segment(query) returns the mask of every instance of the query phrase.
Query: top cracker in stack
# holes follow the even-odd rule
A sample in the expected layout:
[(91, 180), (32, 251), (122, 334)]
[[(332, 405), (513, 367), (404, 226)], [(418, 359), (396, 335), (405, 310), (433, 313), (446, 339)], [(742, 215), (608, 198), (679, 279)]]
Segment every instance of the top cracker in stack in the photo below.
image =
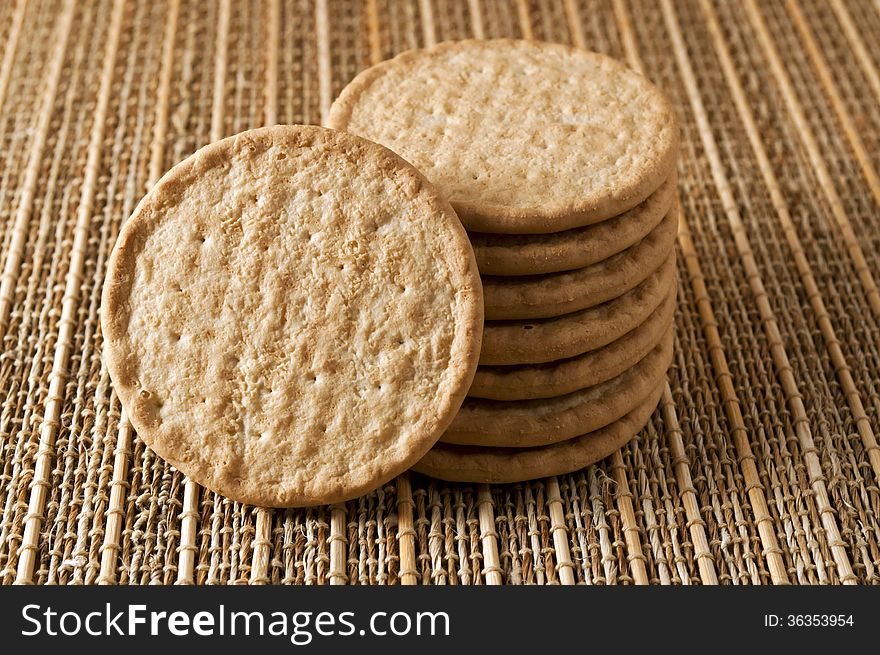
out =
[(678, 130), (674, 112), (663, 94), (644, 78), (607, 56), (558, 45), (505, 39), (448, 43), (424, 50), (411, 51), (362, 72), (344, 89), (330, 111), (329, 127), (349, 131), (389, 147), (423, 171), (452, 204), (469, 233), (483, 281), (486, 319), (480, 361), (469, 398), (438, 444), (416, 468), (446, 479), (504, 482), (574, 470), (609, 454), (640, 430), (656, 404), (671, 356), (674, 300), (674, 241), (677, 230), (675, 182)]
[(430, 49), (410, 51), (363, 71), (344, 89), (331, 108), (327, 126), (354, 133), (392, 149), (424, 173), (449, 200), (467, 230), (484, 233), (517, 234), (546, 234), (597, 223), (632, 209), (651, 195), (674, 172), (679, 134), (674, 113), (666, 98), (648, 80), (608, 56), (555, 44), (501, 39), (451, 42)]

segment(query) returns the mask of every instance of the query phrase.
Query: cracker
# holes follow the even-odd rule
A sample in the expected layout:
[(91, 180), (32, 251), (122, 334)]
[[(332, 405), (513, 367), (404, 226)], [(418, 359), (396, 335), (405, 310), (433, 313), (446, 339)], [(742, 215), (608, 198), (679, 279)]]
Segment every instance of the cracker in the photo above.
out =
[(593, 432), (551, 445), (534, 448), (495, 448), (453, 445), (438, 443), (414, 466), (413, 470), (442, 480), (481, 483), (501, 484), (518, 482), (573, 472), (603, 459), (622, 447), (643, 429), (657, 406), (665, 382), (656, 387), (647, 398), (628, 414), (611, 424)]
[(636, 407), (665, 376), (672, 357), (673, 335), (669, 329), (660, 344), (638, 363), (618, 376), (605, 382), (558, 397), (523, 401), (499, 401), (468, 398), (440, 440), (445, 443), (500, 447), (533, 447), (556, 443), (602, 427), (616, 420)]
[(109, 261), (101, 314), (107, 366), (120, 400), (139, 436), (162, 457), (195, 481), (236, 501), (265, 506), (302, 506), (341, 501), (366, 493), (408, 468), (428, 450), (456, 414), (476, 368), (482, 321), (481, 285), (467, 237), (451, 207), (413, 167), (390, 151), (354, 136), (316, 127), (278, 126), (245, 132), (203, 148), (167, 173), (139, 204), (121, 232)]
[(554, 317), (594, 306), (618, 297), (637, 286), (661, 266), (673, 248), (678, 229), (678, 212), (673, 208), (658, 226), (638, 243), (619, 253), (585, 268), (565, 272), (523, 277), (482, 276), (485, 306), (485, 319), (490, 320), (510, 320)]
[(622, 251), (638, 242), (657, 226), (673, 206), (677, 178), (674, 173), (642, 203), (622, 214), (591, 225), (549, 234), (498, 234), (471, 232), (469, 235), (481, 274), (510, 276), (535, 275), (572, 270), (592, 265)]
[(618, 298), (587, 309), (557, 317), (539, 320), (501, 321), (487, 321), (484, 327), (480, 364), (493, 365), (534, 364), (569, 358), (600, 348), (619, 338), (645, 321), (668, 294), (675, 281), (675, 255), (673, 251), (662, 266), (637, 287)]
[(513, 366), (478, 366), (472, 385), (467, 396), (496, 400), (527, 400), (560, 396), (577, 390), (604, 382), (622, 373), (645, 357), (660, 341), (666, 332), (670, 330), (675, 307), (676, 288), (667, 297), (646, 321), (618, 339), (603, 347), (568, 359), (540, 364)]
[(359, 73), (332, 105), (327, 124), (384, 144), (421, 169), (449, 199), (468, 230), (497, 233), (549, 233), (595, 223), (627, 211), (645, 200), (673, 171), (678, 145), (678, 128), (675, 113), (665, 96), (648, 80), (611, 57), (562, 45), (518, 39), (450, 41), (428, 49), (408, 51)]

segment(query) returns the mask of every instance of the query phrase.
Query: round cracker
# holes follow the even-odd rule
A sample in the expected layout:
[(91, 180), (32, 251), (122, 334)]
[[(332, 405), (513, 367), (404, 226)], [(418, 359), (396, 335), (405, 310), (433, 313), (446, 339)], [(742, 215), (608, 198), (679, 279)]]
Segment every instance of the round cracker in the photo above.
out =
[(612, 57), (563, 45), (508, 39), (449, 42), (426, 49), (408, 51), (359, 73), (331, 106), (327, 125), (358, 134), (391, 148), (424, 172), (450, 201), (468, 230), (497, 233), (549, 233), (591, 224), (627, 211), (649, 197), (673, 171), (678, 145), (677, 119), (669, 101), (652, 83)]
[(573, 439), (537, 448), (491, 448), (475, 446), (463, 446), (438, 443), (412, 468), (416, 471), (440, 479), (450, 481), (499, 484), (519, 482), (577, 471), (603, 459), (622, 447), (642, 430), (655, 410), (662, 393), (664, 382), (651, 392), (647, 399), (625, 416), (611, 424), (593, 432), (579, 436)]
[(509, 276), (536, 275), (566, 271), (586, 267), (608, 258), (639, 242), (657, 226), (672, 207), (675, 199), (676, 174), (672, 174), (663, 184), (642, 203), (622, 214), (591, 225), (549, 234), (498, 234), (471, 232), (469, 235), (481, 274)]
[(676, 292), (675, 288), (646, 321), (618, 339), (603, 347), (572, 358), (540, 364), (513, 366), (478, 366), (474, 379), (467, 394), (471, 397), (505, 401), (547, 398), (563, 395), (610, 380), (636, 364), (658, 345), (666, 332), (670, 330), (675, 308)]
[(445, 443), (500, 447), (536, 447), (558, 442), (598, 429), (616, 420), (636, 407), (665, 376), (672, 358), (673, 342), (672, 330), (668, 330), (660, 344), (638, 363), (618, 376), (605, 382), (558, 397), (524, 401), (500, 401), (468, 398), (440, 440)]
[(645, 321), (668, 294), (675, 282), (675, 255), (673, 251), (662, 266), (638, 286), (615, 299), (574, 313), (543, 320), (489, 321), (484, 325), (480, 364), (494, 365), (536, 364), (573, 357), (602, 347), (619, 338)]
[(476, 368), (482, 320), (481, 285), (468, 239), (452, 209), (418, 171), (389, 150), (352, 135), (316, 127), (278, 126), (245, 132), (203, 148), (168, 172), (140, 203), (121, 232), (110, 260), (101, 304), (106, 363), (120, 400), (137, 432), (152, 449), (196, 482), (238, 501), (263, 506), (302, 506), (341, 501), (367, 492), (407, 469), (429, 449), (456, 414)]
[(594, 306), (618, 297), (637, 286), (661, 266), (674, 246), (678, 225), (678, 212), (673, 208), (658, 226), (637, 244), (607, 259), (584, 268), (566, 272), (524, 277), (482, 276), (486, 320), (512, 320), (554, 317)]

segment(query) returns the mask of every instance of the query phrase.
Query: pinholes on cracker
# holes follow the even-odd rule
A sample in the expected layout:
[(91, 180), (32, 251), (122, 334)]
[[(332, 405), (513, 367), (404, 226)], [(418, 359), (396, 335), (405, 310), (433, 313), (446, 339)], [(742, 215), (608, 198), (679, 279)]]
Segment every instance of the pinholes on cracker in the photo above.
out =
[(121, 232), (109, 262), (101, 313), (107, 366), (120, 399), (139, 436), (160, 455), (200, 484), (238, 501), (262, 506), (303, 506), (342, 501), (370, 491), (418, 461), (444, 431), (460, 407), (477, 365), (482, 323), (482, 291), (475, 261), (464, 231), (450, 206), (413, 167), (389, 150), (355, 136), (316, 127), (278, 126), (245, 132), (203, 148), (167, 173), (139, 204)]

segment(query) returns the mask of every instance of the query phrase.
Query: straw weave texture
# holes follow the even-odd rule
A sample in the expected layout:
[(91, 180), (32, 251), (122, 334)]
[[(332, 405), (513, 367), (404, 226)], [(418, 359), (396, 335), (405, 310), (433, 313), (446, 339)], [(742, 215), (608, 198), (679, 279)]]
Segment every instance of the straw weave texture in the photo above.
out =
[[(89, 1), (9, 0), (0, 3), (0, 330), (0, 579), (4, 583), (236, 584), (259, 583), (330, 584), (815, 584), (880, 583), (880, 114), (880, 2), (866, 0), (744, 2), (600, 0), (413, 0)], [(195, 486), (145, 448), (125, 419), (102, 362), (98, 309), (106, 261), (121, 224), (162, 172), (210, 140), (266, 123), (320, 123), (336, 93), (361, 69), (402, 50), (448, 39), (504, 36), (535, 38), (581, 45), (626, 60), (667, 90), (682, 118), (683, 139), (679, 176), (684, 219), (678, 241), (679, 293), (674, 360), (660, 407), (640, 435), (616, 455), (574, 474), (506, 486), (444, 484), (410, 473), (345, 506), (272, 512), (234, 503)]]

